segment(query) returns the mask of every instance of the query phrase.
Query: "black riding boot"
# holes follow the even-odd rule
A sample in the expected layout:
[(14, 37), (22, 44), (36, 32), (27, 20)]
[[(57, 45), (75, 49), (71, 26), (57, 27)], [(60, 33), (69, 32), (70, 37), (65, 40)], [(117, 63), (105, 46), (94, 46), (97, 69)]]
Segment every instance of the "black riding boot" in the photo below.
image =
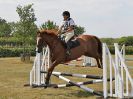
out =
[(70, 54), (70, 48), (68, 43), (66, 43), (67, 49), (66, 50), (66, 54), (70, 56), (71, 52)]

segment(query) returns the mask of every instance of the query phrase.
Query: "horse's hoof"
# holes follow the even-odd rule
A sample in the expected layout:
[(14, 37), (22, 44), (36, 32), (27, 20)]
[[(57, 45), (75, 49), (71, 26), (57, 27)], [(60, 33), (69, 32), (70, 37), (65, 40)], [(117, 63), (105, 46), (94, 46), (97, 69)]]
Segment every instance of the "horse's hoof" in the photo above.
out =
[(103, 69), (103, 65), (102, 67), (99, 68)]
[(98, 67), (98, 68), (103, 69), (103, 67), (99, 66)]
[(45, 89), (48, 87), (45, 83), (44, 88)]
[(46, 81), (45, 84), (48, 85), (49, 85), (49, 81)]
[(49, 82), (47, 81), (46, 80), (44, 87), (45, 89), (49, 86)]

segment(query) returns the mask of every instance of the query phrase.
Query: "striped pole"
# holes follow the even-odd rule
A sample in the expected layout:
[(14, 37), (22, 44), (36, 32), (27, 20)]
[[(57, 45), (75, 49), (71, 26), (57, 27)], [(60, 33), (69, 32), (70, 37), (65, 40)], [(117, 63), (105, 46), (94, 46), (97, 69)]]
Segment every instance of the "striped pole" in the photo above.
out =
[[(94, 80), (82, 82), (77, 82), (77, 84), (82, 85), (92, 84), (104, 82), (102, 81), (104, 80), (100, 79), (98, 80)], [(55, 84), (51, 87), (55, 88), (59, 88), (66, 87), (76, 86), (74, 85), (69, 83), (67, 84), (61, 84), (57, 85), (59, 84)], [(113, 77), (111, 81), (115, 80)], [(108, 81), (110, 81), (109, 77), (107, 80)]]
[(66, 78), (60, 75), (54, 74), (54, 76), (58, 77), (58, 78), (63, 80), (69, 83), (82, 89), (91, 93), (95, 95), (102, 96), (103, 96), (103, 94), (95, 91), (92, 89), (86, 87), (77, 83), (73, 82)]
[[(99, 76), (91, 75), (79, 74), (74, 74), (68, 73), (56, 72), (52, 72), (52, 74), (55, 74), (65, 76), (70, 76), (74, 77), (87, 78), (98, 79), (102, 79), (103, 77), (104, 76)], [(47, 71), (41, 71), (41, 73), (47, 73)]]

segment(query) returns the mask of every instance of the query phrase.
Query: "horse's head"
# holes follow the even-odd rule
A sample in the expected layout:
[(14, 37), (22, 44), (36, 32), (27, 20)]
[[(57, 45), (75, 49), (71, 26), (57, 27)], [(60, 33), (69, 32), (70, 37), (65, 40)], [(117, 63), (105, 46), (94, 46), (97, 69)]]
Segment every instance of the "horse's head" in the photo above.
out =
[(47, 44), (46, 43), (43, 37), (43, 33), (40, 32), (42, 31), (38, 31), (37, 33), (37, 37), (36, 42), (37, 43), (36, 46), (36, 50), (38, 53), (42, 52), (43, 47)]
[(37, 50), (38, 52), (42, 52), (43, 47), (46, 45), (53, 46), (53, 42), (56, 40), (58, 40), (57, 32), (54, 30), (39, 30), (37, 33)]

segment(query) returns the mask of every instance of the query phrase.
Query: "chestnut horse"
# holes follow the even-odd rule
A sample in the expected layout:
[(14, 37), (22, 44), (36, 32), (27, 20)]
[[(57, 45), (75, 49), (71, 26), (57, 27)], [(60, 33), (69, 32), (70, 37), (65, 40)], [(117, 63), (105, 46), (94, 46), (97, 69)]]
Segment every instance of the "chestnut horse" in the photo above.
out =
[(78, 37), (75, 38), (79, 41), (80, 45), (74, 48), (73, 48), (70, 50), (71, 54), (72, 55), (68, 56), (66, 54), (66, 50), (61, 41), (58, 37), (56, 32), (51, 30), (41, 30), (37, 32), (37, 46), (38, 52), (41, 52), (44, 46), (47, 45), (49, 46), (50, 50), (50, 56), (51, 62), (52, 62), (45, 79), (46, 79), (46, 83), (45, 81), (46, 86), (46, 88), (49, 83), (49, 80), (53, 70), (54, 70), (54, 69), (58, 64), (67, 62), (78, 58), (83, 55), (90, 57), (92, 57), (96, 59), (98, 67), (101, 68), (102, 68), (102, 44), (100, 40), (95, 36), (91, 35), (81, 35)]

